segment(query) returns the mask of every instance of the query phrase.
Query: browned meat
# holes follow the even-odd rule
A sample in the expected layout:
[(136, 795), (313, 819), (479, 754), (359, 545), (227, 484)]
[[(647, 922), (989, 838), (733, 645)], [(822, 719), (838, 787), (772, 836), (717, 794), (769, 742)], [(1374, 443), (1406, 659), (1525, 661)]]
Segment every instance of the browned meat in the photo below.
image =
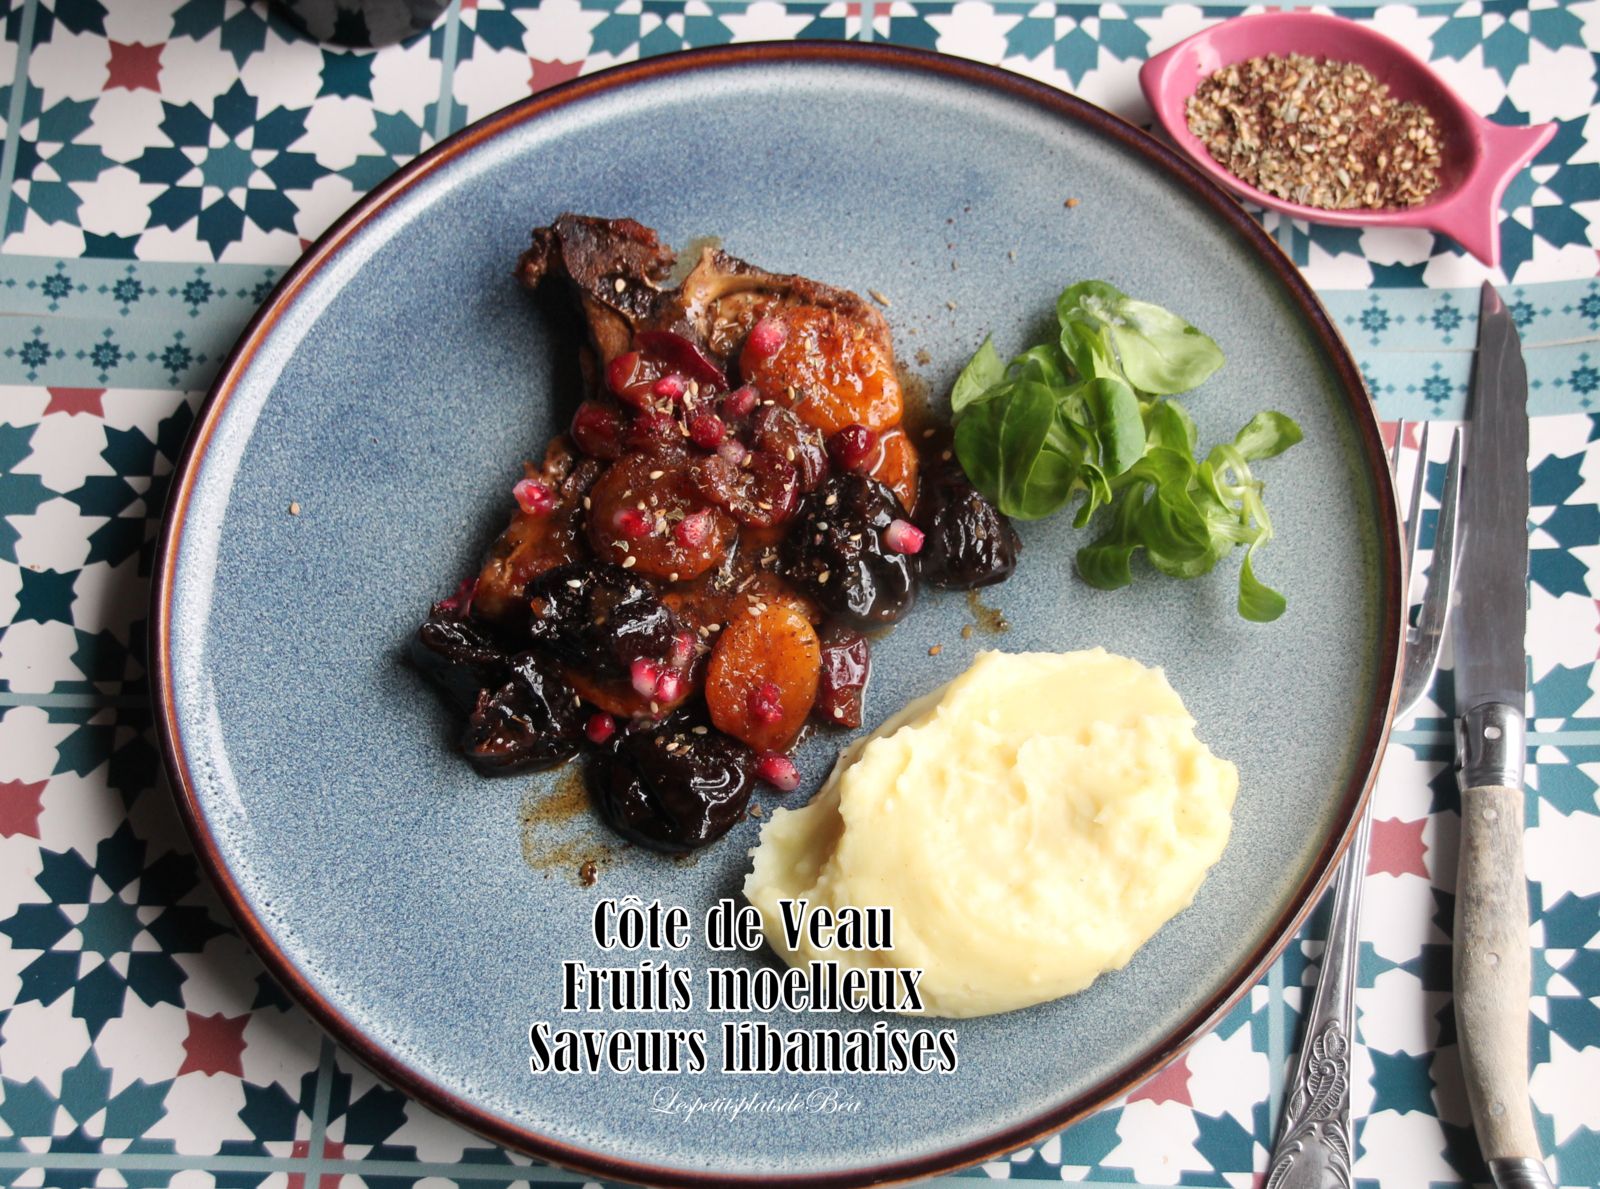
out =
[(653, 231), (630, 219), (610, 220), (564, 213), (549, 226), (535, 229), (531, 248), (520, 258), (518, 276), (531, 289), (553, 276), (566, 278), (577, 290), (593, 342), (603, 365), (629, 349), (632, 334), (642, 330), (670, 331), (701, 345), (724, 367), (756, 321), (782, 307), (813, 307), (833, 311), (856, 325), (892, 358), (889, 329), (880, 312), (854, 293), (800, 276), (768, 272), (709, 246), (678, 287), (664, 288), (676, 258)]

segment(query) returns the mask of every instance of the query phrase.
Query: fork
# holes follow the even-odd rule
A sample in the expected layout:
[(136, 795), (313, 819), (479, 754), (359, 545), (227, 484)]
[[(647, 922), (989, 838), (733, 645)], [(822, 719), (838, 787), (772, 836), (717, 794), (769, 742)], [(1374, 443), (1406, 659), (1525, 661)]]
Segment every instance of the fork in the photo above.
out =
[[(1279, 1136), (1272, 1153), (1264, 1189), (1349, 1189), (1353, 1184), (1353, 1137), (1350, 1104), (1361, 896), (1370, 843), (1373, 806), (1369, 797), (1337, 876), (1323, 958), (1301, 1045), (1288, 1085)], [(1396, 721), (1408, 715), (1432, 682), (1453, 594), (1453, 577), (1459, 550), (1457, 520), (1462, 453), (1462, 430), (1453, 431), (1431, 566), (1423, 591), (1416, 625), (1407, 627), (1400, 692), (1396, 704)], [(1404, 545), (1406, 599), (1414, 573), (1429, 448), (1428, 424), (1424, 423), (1412, 476)], [(1398, 422), (1389, 465), (1397, 483), (1406, 423)]]

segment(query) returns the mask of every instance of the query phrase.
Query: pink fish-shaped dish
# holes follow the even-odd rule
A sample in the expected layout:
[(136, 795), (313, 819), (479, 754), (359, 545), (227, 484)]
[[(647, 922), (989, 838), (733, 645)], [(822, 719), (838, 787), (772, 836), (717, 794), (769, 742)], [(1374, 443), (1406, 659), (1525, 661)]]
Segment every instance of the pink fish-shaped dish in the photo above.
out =
[[(1306, 221), (1345, 226), (1418, 227), (1445, 233), (1490, 267), (1499, 263), (1499, 203), (1512, 178), (1546, 145), (1555, 132), (1555, 125), (1505, 126), (1488, 121), (1466, 104), (1429, 66), (1396, 43), (1358, 23), (1339, 17), (1308, 12), (1275, 12), (1231, 18), (1196, 34), (1149, 60), (1141, 70), (1140, 82), (1159, 122), (1178, 147), (1220, 183), (1253, 203)], [(1331, 210), (1286, 201), (1247, 184), (1218, 163), (1188, 127), (1187, 103), (1202, 80), (1224, 67), (1269, 54), (1292, 54), (1363, 65), (1400, 101), (1421, 104), (1436, 120), (1441, 145), (1438, 189), (1423, 203), (1403, 208)]]

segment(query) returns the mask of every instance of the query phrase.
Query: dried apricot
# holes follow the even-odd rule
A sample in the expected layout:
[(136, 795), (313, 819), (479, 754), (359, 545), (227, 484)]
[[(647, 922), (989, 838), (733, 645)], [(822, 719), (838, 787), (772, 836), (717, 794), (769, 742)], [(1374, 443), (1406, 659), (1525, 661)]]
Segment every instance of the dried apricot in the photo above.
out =
[(673, 582), (692, 578), (721, 563), (735, 537), (735, 525), (724, 511), (705, 502), (691, 482), (687, 466), (680, 461), (644, 454), (631, 454), (611, 465), (591, 489), (587, 536), (599, 559)]
[(705, 694), (713, 725), (759, 751), (784, 751), (794, 743), (815, 701), (820, 678), (821, 652), (817, 635), (804, 614), (788, 606), (758, 604), (726, 626), (714, 648), (706, 676)]
[(901, 388), (893, 366), (892, 352), (874, 326), (831, 309), (815, 306), (796, 306), (776, 309), (752, 328), (740, 356), (741, 375), (763, 398), (792, 409), (806, 423), (829, 435), (854, 422), (876, 431), (898, 423), (903, 407)]
[(904, 509), (909, 512), (914, 508), (918, 489), (918, 453), (905, 431), (897, 426), (882, 431), (864, 472), (893, 490)]

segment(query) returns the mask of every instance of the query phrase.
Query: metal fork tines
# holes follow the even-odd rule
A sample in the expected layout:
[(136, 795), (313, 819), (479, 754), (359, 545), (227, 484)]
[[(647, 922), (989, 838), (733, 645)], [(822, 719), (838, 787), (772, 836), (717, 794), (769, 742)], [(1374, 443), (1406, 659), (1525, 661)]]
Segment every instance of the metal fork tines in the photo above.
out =
[[(1363, 811), (1336, 880), (1324, 954), (1298, 1054), (1286, 1088), (1278, 1139), (1272, 1154), (1265, 1189), (1321, 1189), (1329, 1185), (1352, 1187), (1353, 1137), (1350, 1106), (1361, 891), (1368, 860), (1372, 814), (1370, 801)], [(1457, 518), (1462, 457), (1462, 432), (1453, 430), (1432, 558), (1415, 625), (1406, 628), (1401, 685), (1395, 712), (1396, 721), (1408, 715), (1428, 688), (1436, 669), (1444, 626), (1448, 622), (1459, 543)], [(1403, 582), (1408, 594), (1414, 574), (1429, 453), (1429, 427), (1424, 423), (1411, 479), (1409, 507), (1405, 525)], [(1406, 424), (1399, 422), (1389, 463), (1398, 483)]]

